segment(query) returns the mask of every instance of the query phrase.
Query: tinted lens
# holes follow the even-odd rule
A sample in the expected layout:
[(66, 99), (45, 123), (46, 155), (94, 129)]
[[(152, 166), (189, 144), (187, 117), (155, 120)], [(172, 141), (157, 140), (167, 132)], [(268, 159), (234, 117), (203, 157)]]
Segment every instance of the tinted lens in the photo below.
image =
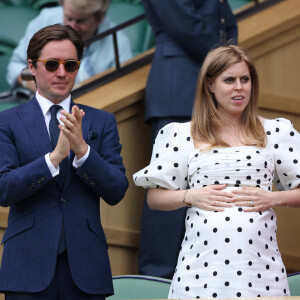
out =
[(45, 65), (46, 70), (50, 72), (53, 72), (57, 70), (59, 66), (59, 62), (55, 60), (48, 60)]
[(75, 72), (78, 68), (78, 63), (76, 61), (68, 60), (70, 61), (66, 61), (64, 65), (65, 66), (65, 70), (68, 72)]

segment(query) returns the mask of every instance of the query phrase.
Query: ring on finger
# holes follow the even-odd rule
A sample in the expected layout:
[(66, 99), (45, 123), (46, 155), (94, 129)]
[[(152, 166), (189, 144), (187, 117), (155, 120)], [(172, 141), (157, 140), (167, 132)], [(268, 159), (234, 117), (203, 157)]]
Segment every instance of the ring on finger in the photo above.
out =
[(254, 202), (252, 201), (250, 201), (250, 207), (254, 207)]

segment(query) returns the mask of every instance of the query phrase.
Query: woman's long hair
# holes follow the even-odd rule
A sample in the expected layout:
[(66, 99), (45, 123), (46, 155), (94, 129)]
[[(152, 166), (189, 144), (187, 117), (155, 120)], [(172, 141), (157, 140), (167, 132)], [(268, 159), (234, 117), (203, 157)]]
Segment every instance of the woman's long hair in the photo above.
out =
[(213, 94), (209, 89), (209, 81), (211, 82), (219, 75), (228, 68), (236, 63), (245, 62), (249, 69), (251, 80), (251, 91), (249, 103), (242, 114), (241, 126), (242, 126), (243, 143), (246, 145), (254, 145), (260, 147), (266, 147), (266, 137), (263, 126), (257, 115), (258, 98), (259, 88), (258, 77), (256, 69), (252, 61), (240, 47), (232, 45), (224, 46), (211, 50), (208, 54), (203, 64), (199, 74), (194, 105), (193, 109), (191, 133), (195, 142), (208, 144), (212, 147), (230, 147), (220, 136), (218, 128), (224, 125), (224, 121), (217, 108), (217, 103)]

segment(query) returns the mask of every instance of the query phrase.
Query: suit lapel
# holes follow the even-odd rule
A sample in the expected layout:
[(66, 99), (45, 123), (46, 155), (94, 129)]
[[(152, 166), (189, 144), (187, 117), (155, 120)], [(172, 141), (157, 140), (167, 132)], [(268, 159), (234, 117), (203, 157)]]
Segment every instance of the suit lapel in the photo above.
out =
[[(33, 143), (39, 152), (40, 156), (43, 156), (48, 153), (52, 151), (53, 149), (43, 114), (41, 109), (35, 97), (32, 100), (25, 104), (19, 112), (22, 120)], [(58, 187), (62, 188), (58, 182), (56, 182)]]
[[(45, 122), (45, 120), (41, 109), (35, 97), (24, 105), (23, 105), (19, 111), (19, 115), (22, 120), (30, 138), (35, 146), (38, 150), (39, 154), (42, 156), (52, 151), (52, 146)], [(88, 109), (82, 121), (82, 132), (84, 140), (86, 141), (91, 122), (91, 113)], [(73, 173), (72, 168), (72, 163), (74, 159), (75, 154), (71, 150), (69, 158), (69, 164), (67, 176), (65, 182), (65, 188), (70, 181)], [(70, 106), (70, 111), (71, 113), (72, 106), (76, 104), (72, 100)], [(81, 104), (77, 106), (81, 108)]]
[(35, 97), (32, 100), (23, 105), (21, 110), (19, 111), (19, 115), (23, 122), (25, 127), (27, 130), (28, 134), (32, 140), (33, 144), (35, 145), (39, 152), (41, 156), (51, 151), (52, 151), (52, 147), (42, 111)]

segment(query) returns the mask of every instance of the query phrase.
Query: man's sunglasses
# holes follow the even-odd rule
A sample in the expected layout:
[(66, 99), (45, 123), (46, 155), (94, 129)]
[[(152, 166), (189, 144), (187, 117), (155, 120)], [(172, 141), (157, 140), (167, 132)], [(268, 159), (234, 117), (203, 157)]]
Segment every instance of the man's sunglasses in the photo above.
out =
[(78, 70), (80, 65), (80, 61), (74, 60), (69, 59), (71, 60), (60, 61), (56, 59), (48, 59), (44, 60), (38, 59), (33, 59), (33, 61), (40, 61), (44, 63), (45, 69), (49, 72), (54, 72), (58, 69), (60, 64), (63, 64), (66, 71), (70, 73), (74, 72)]

